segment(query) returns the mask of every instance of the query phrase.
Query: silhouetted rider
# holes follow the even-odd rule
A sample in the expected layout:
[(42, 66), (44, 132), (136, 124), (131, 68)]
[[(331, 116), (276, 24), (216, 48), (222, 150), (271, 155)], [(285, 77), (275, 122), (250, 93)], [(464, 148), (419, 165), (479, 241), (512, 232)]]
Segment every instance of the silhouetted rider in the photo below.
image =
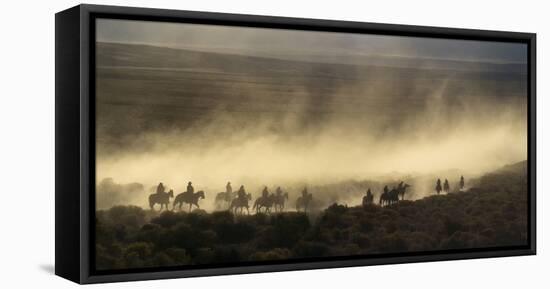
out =
[(188, 182), (186, 193), (186, 195), (189, 195), (187, 196), (194, 194), (194, 187), (192, 186), (192, 182)]
[(164, 193), (165, 192), (165, 188), (162, 182), (161, 181), (157, 187), (156, 192), (158, 194)]
[(232, 192), (232, 187), (230, 182), (228, 182), (226, 186), (226, 193), (230, 195), (231, 193), (232, 195), (233, 190)]
[(243, 185), (241, 185), (238, 191), (238, 198), (241, 199), (245, 199), (246, 197), (246, 193), (245, 189)]
[(442, 190), (441, 183), (441, 180), (439, 179), (437, 179), (436, 186), (435, 188), (438, 195)]
[(364, 206), (368, 204), (372, 204), (374, 198), (372, 193), (369, 187), (367, 191), (365, 197), (363, 197), (362, 204)]
[(305, 197), (309, 194), (308, 193), (307, 187), (304, 187), (304, 188), (302, 192), (302, 196)]
[(400, 190), (404, 187), (403, 186), (404, 182), (402, 180), (398, 185), (397, 189)]

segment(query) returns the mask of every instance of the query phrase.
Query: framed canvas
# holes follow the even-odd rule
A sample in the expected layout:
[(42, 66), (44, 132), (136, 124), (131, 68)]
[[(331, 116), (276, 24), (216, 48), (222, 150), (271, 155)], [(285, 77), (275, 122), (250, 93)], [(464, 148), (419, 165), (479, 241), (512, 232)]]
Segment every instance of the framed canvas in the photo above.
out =
[(535, 136), (535, 34), (367, 23), (105, 6), (81, 5), (56, 14), (56, 274), (79, 283), (88, 283), (403, 263), (536, 254)]

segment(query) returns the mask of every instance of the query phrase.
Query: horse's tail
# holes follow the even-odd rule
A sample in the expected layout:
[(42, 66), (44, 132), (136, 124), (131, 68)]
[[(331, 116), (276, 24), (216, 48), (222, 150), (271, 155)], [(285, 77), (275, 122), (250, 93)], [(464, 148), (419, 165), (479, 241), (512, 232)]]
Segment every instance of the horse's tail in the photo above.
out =
[(150, 209), (154, 209), (153, 208), (155, 202), (154, 201), (154, 197), (153, 195), (149, 195), (149, 199), (148, 197)]
[(259, 199), (255, 199), (257, 200), (255, 201), (252, 209), (256, 209), (258, 205), (259, 201)]

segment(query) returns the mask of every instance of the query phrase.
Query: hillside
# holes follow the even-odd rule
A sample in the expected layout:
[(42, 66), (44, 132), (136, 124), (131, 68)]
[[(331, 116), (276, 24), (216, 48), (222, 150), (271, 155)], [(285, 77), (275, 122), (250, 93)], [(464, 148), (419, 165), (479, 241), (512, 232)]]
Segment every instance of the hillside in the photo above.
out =
[(293, 212), (271, 215), (260, 214), (247, 216), (235, 216), (228, 212), (215, 212), (210, 214), (203, 211), (189, 213), (168, 211), (158, 215), (137, 207), (119, 206), (106, 210), (97, 211), (96, 230), (97, 269), (109, 269), (220, 263), (330, 256), (363, 255), (453, 249), (480, 248), (503, 246), (524, 245), (527, 241), (527, 203), (526, 162), (522, 162), (485, 175), (476, 181), (477, 186), (468, 191), (428, 197), (415, 201), (404, 201), (389, 207), (370, 206), (366, 207), (350, 207), (334, 204), (315, 217)]

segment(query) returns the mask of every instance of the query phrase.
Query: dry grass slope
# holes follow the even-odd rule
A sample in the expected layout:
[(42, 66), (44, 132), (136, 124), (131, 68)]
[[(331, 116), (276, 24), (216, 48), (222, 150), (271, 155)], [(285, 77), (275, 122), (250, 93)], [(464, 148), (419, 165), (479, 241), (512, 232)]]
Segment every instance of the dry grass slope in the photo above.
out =
[(527, 243), (527, 193), (526, 162), (505, 167), (476, 180), (476, 186), (465, 192), (456, 192), (445, 195), (428, 197), (415, 201), (404, 201), (389, 207), (370, 206), (366, 207), (349, 207), (333, 204), (316, 217), (290, 212), (270, 216), (263, 214), (236, 217), (229, 212), (215, 212), (210, 214), (200, 210), (190, 213), (170, 211), (155, 215), (138, 207), (119, 206), (97, 212), (96, 229), (97, 269), (113, 269), (273, 260), (312, 257), (356, 255), (452, 249), (479, 248), (502, 246), (523, 245)]

